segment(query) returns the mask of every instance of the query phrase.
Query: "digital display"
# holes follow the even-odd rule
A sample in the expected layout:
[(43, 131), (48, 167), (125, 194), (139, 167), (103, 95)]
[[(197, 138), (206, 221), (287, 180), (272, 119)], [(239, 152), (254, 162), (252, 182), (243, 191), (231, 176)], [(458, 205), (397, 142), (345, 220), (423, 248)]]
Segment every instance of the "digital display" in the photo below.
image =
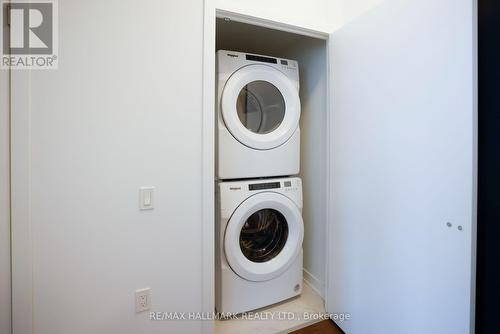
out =
[(273, 183), (268, 183), (250, 184), (249, 186), (249, 190), (252, 191), (256, 190), (275, 189), (280, 188), (280, 182), (271, 182)]
[(285, 187), (291, 187), (292, 186), (292, 182), (290, 181), (285, 181), (284, 184)]
[(286, 60), (280, 60), (281, 65), (286, 65), (287, 66), (288, 65), (288, 61)]
[(249, 60), (262, 62), (269, 63), (277, 64), (277, 59), (275, 58), (266, 57), (253, 55), (246, 55), (246, 59)]

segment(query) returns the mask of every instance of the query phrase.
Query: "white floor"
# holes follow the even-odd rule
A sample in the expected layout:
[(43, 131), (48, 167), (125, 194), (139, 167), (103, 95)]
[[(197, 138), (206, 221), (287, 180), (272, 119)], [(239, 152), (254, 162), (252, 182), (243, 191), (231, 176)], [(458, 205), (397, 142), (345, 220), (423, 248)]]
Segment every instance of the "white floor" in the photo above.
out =
[[(241, 334), (264, 334), (289, 333), (290, 331), (302, 328), (319, 321), (311, 319), (310, 315), (325, 313), (324, 300), (304, 281), (303, 293), (298, 297), (272, 306), (268, 308), (264, 308), (248, 314), (247, 319), (243, 319), (241, 316), (236, 319), (215, 321), (215, 334), (232, 334), (236, 333)], [(258, 317), (267, 317), (267, 319), (254, 319)], [(272, 315), (275, 319), (270, 319)]]

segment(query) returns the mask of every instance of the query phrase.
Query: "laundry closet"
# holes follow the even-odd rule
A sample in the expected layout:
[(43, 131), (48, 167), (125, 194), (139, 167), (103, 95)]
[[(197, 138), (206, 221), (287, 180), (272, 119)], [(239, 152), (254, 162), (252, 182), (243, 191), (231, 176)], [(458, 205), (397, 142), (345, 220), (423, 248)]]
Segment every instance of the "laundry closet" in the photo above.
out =
[[(211, 320), (216, 304), (216, 244), (217, 206), (216, 159), (217, 103), (217, 49), (254, 54), (267, 66), (288, 66), (297, 61), (300, 107), (300, 172), (296, 174), (229, 178), (250, 193), (273, 193), (288, 193), (297, 209), (284, 214), (296, 217), (299, 209), (304, 225), (301, 255), (286, 289), (297, 296), (260, 310), (276, 312), (350, 314), (349, 320), (334, 319), (347, 334), (390, 334), (411, 333), (468, 334), (474, 326), (476, 179), (477, 133), (475, 51), (475, 0), (244, 1), (240, 0), (152, 1), (62, 1), (53, 3), (52, 30), (60, 67), (53, 71), (2, 69), (0, 76), (2, 91), (2, 168), (0, 332), (45, 334), (88, 333), (282, 333), (301, 325), (286, 318), (257, 321), (241, 319)], [(256, 288), (232, 291), (238, 302), (247, 303), (247, 297), (276, 297), (274, 288), (267, 295), (256, 287), (266, 272), (248, 283)], [(153, 321), (149, 312), (192, 314), (196, 319)], [(255, 132), (272, 130), (278, 118), (268, 118), (265, 123), (246, 114)], [(244, 247), (246, 253), (263, 261), (267, 254), (251, 253), (252, 238), (246, 233)], [(22, 31), (22, 21), (2, 28)], [(248, 93), (241, 98), (247, 105), (255, 101)], [(266, 213), (276, 221), (283, 219), (274, 211)], [(263, 160), (243, 164), (250, 169)], [(277, 229), (280, 236), (294, 231)], [(145, 302), (151, 309), (139, 313)], [(283, 114), (278, 100), (275, 112)], [(277, 251), (287, 245), (275, 242)]]
[[(416, 332), (468, 333), (472, 321), (473, 262), (475, 163), (475, 116), (473, 38), (473, 12), (466, 0), (456, 7), (451, 1), (387, 1), (332, 34), (318, 32), (218, 10), (214, 30), (214, 44), (207, 45), (205, 52), (215, 52), (214, 63), (205, 63), (207, 69), (217, 73), (221, 52), (227, 57), (239, 57), (288, 70), (287, 64), (297, 62), (299, 71), (300, 121), (300, 172), (278, 176), (301, 178), (303, 231), (303, 286), (299, 296), (255, 309), (259, 312), (291, 312), (296, 315), (328, 313), (345, 333), (401, 333), (411, 329)], [(314, 319), (268, 321), (264, 323), (240, 318), (215, 321), (215, 333), (284, 332), (310, 324)], [(252, 179), (244, 177), (232, 179), (226, 189), (261, 189), (278, 192), (287, 187), (284, 181), (263, 176)], [(216, 230), (215, 272), (228, 251), (220, 240), (225, 239), (224, 231)], [(217, 128), (220, 92), (216, 74), (214, 86), (210, 81), (204, 87), (215, 92), (215, 116), (215, 146), (220, 145)], [(247, 278), (254, 285), (246, 292), (236, 289), (229, 292), (243, 303), (247, 295), (272, 293), (271, 289), (259, 291), (258, 284)], [(254, 129), (260, 130), (268, 120), (256, 120), (248, 115), (238, 115), (240, 122), (254, 122)], [(214, 225), (220, 224), (220, 188), (216, 185)], [(214, 280), (216, 295), (225, 286), (218, 277)], [(244, 103), (248, 106), (253, 98), (245, 92)], [(234, 241), (234, 249), (247, 247)], [(228, 266), (239, 276), (237, 265)], [(232, 218), (227, 212), (224, 225)], [(443, 24), (442, 12), (449, 14)], [(216, 153), (216, 171), (220, 162)]]
[[(285, 164), (290, 160), (291, 169), (289, 173), (276, 171), (276, 177), (290, 176), (292, 180), (297, 175), (302, 181), (302, 215), (304, 224), (303, 241), (303, 273), (306, 284), (301, 296), (288, 299), (276, 305), (271, 305), (257, 311), (274, 312), (276, 307), (286, 310), (294, 309), (298, 313), (306, 311), (324, 312), (323, 303), (326, 264), (325, 263), (326, 220), (327, 176), (326, 169), (328, 156), (327, 141), (327, 44), (325, 39), (310, 37), (230, 20), (219, 17), (216, 22), (216, 48), (218, 52), (228, 53), (230, 57), (250, 55), (258, 55), (264, 58), (252, 57), (252, 65), (261, 63), (265, 66), (273, 63), (284, 64), (284, 71), (292, 66), (291, 59), (298, 63), (299, 93), (300, 101), (294, 102), (287, 101), (288, 106), (295, 104), (300, 105), (300, 118), (298, 125), (300, 132), (296, 138), (290, 138), (287, 142), (300, 141), (300, 152), (292, 152), (282, 158)], [(275, 322), (276, 330), (292, 329), (306, 324), (311, 321), (297, 320), (287, 322)], [(221, 333), (235, 330), (233, 320), (225, 320), (224, 324), (217, 324), (216, 327)], [(250, 332), (252, 326), (258, 326), (257, 322), (239, 320), (236, 324), (244, 331), (245, 325)], [(263, 164), (272, 165), (263, 171), (275, 170), (276, 161), (268, 161), (263, 157)], [(288, 156), (299, 155), (300, 170)], [(258, 285), (255, 294), (272, 294), (274, 291), (267, 291), (264, 285), (259, 292)], [(268, 179), (272, 182), (274, 177), (259, 177), (255, 182), (262, 184)], [(253, 163), (258, 165), (260, 162), (258, 155)], [(290, 108), (289, 113), (296, 112)], [(234, 155), (233, 160), (238, 158)]]

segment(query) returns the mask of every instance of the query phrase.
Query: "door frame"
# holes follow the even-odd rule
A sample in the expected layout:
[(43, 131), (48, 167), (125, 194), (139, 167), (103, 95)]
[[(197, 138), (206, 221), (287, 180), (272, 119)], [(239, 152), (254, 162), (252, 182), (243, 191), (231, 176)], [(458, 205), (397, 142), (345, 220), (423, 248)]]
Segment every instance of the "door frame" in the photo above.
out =
[(31, 144), (30, 139), (31, 117), (29, 101), (31, 74), (31, 70), (11, 70), (10, 81), (10, 190), (11, 204), (10, 208), (11, 230), (11, 320), (12, 333), (33, 333), (33, 246), (31, 213), (30, 160)]
[[(9, 178), (5, 184), (8, 188), (9, 208), (9, 221), (10, 261), (9, 265), (10, 287), (9, 303), (10, 307), (10, 333), (33, 333), (33, 244), (30, 205), (31, 207), (30, 168), (31, 141), (30, 130), (31, 126), (30, 99), (31, 69), (21, 70), (8, 69), (8, 106), (7, 110), (9, 147), (8, 158), (9, 169), (8, 174)], [(3, 186), (0, 191), (4, 192)]]
[[(202, 128), (202, 217), (201, 221), (202, 227), (202, 275), (203, 279), (202, 286), (202, 311), (212, 315), (215, 309), (215, 184), (214, 180), (215, 174), (215, 135), (216, 89), (216, 18), (223, 18), (238, 22), (324, 40), (326, 44), (326, 66), (328, 73), (326, 77), (326, 88), (329, 92), (332, 75), (329, 64), (331, 45), (330, 32), (320, 31), (276, 21), (261, 18), (225, 10), (216, 6), (216, 0), (204, 0), (203, 61), (203, 73)], [(327, 190), (326, 221), (325, 240), (329, 234), (329, 217), (332, 217), (331, 211), (333, 207), (331, 204), (333, 191), (333, 156), (330, 152), (333, 146), (332, 141), (333, 118), (331, 94), (327, 94), (326, 107), (327, 111), (326, 138), (326, 178)], [(202, 327), (202, 332), (206, 334), (214, 333), (214, 321), (204, 321)], [(325, 260), (325, 298), (328, 296), (328, 262)], [(329, 244), (325, 242), (325, 254), (329, 253)], [(325, 305), (329, 302), (325, 299)]]
[(10, 86), (11, 68), (7, 69), (2, 69), (0, 73), (0, 122), (1, 126), (0, 147), (0, 153), (2, 164), (0, 168), (0, 243), (0, 306), (0, 333), (12, 333), (12, 303), (11, 266), (11, 175), (11, 170), (10, 166), (11, 160), (11, 120), (10, 99), (11, 91)]

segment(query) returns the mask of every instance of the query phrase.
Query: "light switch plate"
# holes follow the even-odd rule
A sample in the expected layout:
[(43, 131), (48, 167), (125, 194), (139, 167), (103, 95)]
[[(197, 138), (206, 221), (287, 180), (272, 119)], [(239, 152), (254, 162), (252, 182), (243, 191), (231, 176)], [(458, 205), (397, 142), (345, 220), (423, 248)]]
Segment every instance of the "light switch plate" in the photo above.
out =
[(146, 187), (141, 187), (140, 190), (140, 194), (139, 198), (140, 202), (139, 204), (140, 210), (150, 210), (154, 209), (154, 192), (155, 188), (150, 186)]

